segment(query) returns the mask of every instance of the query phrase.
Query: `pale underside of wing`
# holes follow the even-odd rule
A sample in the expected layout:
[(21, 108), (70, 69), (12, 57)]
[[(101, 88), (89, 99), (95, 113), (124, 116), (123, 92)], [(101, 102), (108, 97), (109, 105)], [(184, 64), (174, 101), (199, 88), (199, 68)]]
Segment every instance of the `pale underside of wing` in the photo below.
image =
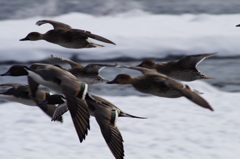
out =
[(60, 60), (66, 62), (71, 65), (72, 68), (84, 68), (82, 65), (69, 59), (57, 56), (55, 56), (51, 55), (52, 58)]
[(107, 64), (87, 64), (89, 65), (85, 66), (85, 70), (88, 71), (92, 72), (92, 71), (100, 73), (99, 72), (106, 67), (116, 67), (117, 65), (118, 64), (113, 65)]
[(68, 111), (68, 108), (67, 103), (63, 103), (65, 104), (62, 104), (58, 106), (57, 107), (53, 115), (52, 116), (52, 121), (56, 121), (54, 120), (58, 119), (58, 117), (64, 114), (64, 113)]
[[(42, 105), (38, 105), (41, 110), (45, 112), (48, 116), (52, 118), (53, 115), (56, 109), (56, 106), (52, 104), (46, 104)], [(63, 122), (62, 116), (60, 114), (57, 118), (56, 116), (56, 120), (62, 122)]]

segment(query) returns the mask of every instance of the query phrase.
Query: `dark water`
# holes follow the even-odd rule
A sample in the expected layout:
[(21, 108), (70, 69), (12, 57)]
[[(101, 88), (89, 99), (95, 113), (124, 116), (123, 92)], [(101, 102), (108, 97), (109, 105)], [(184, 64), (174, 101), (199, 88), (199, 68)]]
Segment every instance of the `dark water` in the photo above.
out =
[[(230, 0), (226, 1), (222, 0), (205, 0), (201, 1), (197, 0), (93, 0), (89, 1), (83, 0), (70, 0), (66, 1), (54, 0), (48, 0), (34, 1), (22, 0), (12, 1), (0, 0), (0, 20), (7, 19), (11, 19), (26, 18), (34, 16), (54, 16), (71, 12), (81, 12), (96, 15), (106, 15), (119, 13), (137, 9), (143, 10), (155, 14), (174, 14), (191, 13), (195, 14), (200, 13), (223, 14), (236, 13), (240, 13), (240, 0)], [(223, 91), (234, 92), (240, 92), (240, 74), (239, 70), (240, 66), (240, 60), (238, 56), (237, 58), (210, 58), (203, 61), (197, 68), (207, 75), (216, 78), (211, 80), (204, 80), (213, 86)], [(90, 92), (94, 92), (94, 94), (103, 95), (145, 95), (136, 91), (130, 85), (117, 85), (98, 84), (90, 86)], [(106, 68), (101, 71), (101, 75), (107, 79), (112, 80), (118, 73), (126, 73), (135, 76), (140, 75), (139, 72), (132, 70), (120, 68)], [(133, 59), (117, 59), (113, 61), (99, 61), (94, 63), (116, 63), (128, 65), (137, 65), (142, 61), (137, 61)], [(27, 84), (26, 77), (0, 77), (0, 83), (11, 83), (9, 82), (23, 83)], [(0, 65), (0, 73), (6, 72), (7, 69), (15, 63), (9, 62), (2, 62)], [(154, 59), (157, 62), (176, 60), (181, 57), (170, 57), (167, 59)], [(92, 62), (86, 61), (79, 61), (81, 64), (86, 65)], [(61, 64), (66, 67), (70, 67), (66, 64)], [(47, 62), (52, 63), (53, 61), (49, 61)]]
[(0, 20), (7, 19), (13, 19), (26, 18), (34, 16), (54, 16), (71, 12), (80, 12), (95, 15), (106, 15), (119, 13), (129, 11), (134, 9), (138, 9), (149, 12), (155, 14), (178, 14), (189, 13), (196, 14), (200, 13), (221, 14), (240, 13), (240, 0), (69, 0), (65, 1), (59, 0), (41, 0), (37, 1), (21, 0), (13, 0), (9, 1), (5, 0), (0, 0)]
[[(199, 64), (197, 68), (205, 74), (214, 78), (215, 79), (202, 80), (221, 90), (229, 92), (240, 92), (240, 74), (239, 70), (240, 66), (240, 58), (223, 59), (209, 58), (203, 61)], [(94, 94), (100, 95), (117, 96), (122, 96), (135, 95), (146, 96), (146, 94), (143, 94), (135, 90), (132, 86), (128, 85), (123, 85), (111, 84), (113, 85), (103, 83), (101, 84), (97, 84), (89, 86), (89, 91)], [(115, 68), (107, 67), (102, 70), (100, 74), (105, 78), (109, 80), (113, 80), (117, 74), (129, 74), (133, 76), (141, 75), (141, 73), (137, 71), (124, 68)], [(5, 77), (7, 76), (1, 77), (0, 75), (0, 83), (22, 83), (27, 84), (27, 77)], [(119, 63), (119, 64), (135, 66), (139, 64), (142, 61), (128, 61), (122, 62), (124, 61), (100, 62), (94, 62), (97, 63), (103, 63), (112, 64)], [(14, 64), (2, 64), (0, 68), (0, 73), (3, 73), (7, 71), (9, 67)], [(56, 63), (69, 68), (69, 65), (64, 63), (57, 63), (53, 60), (48, 62), (52, 64)], [(83, 62), (79, 61), (80, 64), (86, 65), (90, 62)], [(155, 62), (171, 61), (170, 59), (166, 60), (158, 60)], [(25, 64), (28, 66), (31, 64)], [(176, 59), (171, 59), (174, 60)]]

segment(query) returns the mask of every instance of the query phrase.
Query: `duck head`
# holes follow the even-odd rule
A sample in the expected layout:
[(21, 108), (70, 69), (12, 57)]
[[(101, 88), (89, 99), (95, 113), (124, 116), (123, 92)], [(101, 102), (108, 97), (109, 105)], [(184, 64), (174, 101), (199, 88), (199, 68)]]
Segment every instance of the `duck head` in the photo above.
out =
[(29, 68), (25, 66), (21, 65), (15, 65), (11, 67), (10, 67), (8, 71), (5, 73), (1, 74), (1, 76), (21, 76), (28, 75), (28, 71), (26, 71), (30, 69)]
[(155, 65), (156, 64), (152, 61), (150, 60), (146, 60), (144, 61), (140, 64), (137, 66), (146, 68), (150, 69), (154, 69)]
[(19, 40), (22, 41), (28, 41), (26, 40), (34, 41), (42, 39), (42, 34), (37, 32), (32, 32), (28, 34), (25, 38)]
[(106, 84), (130, 84), (131, 82), (132, 77), (130, 75), (126, 74), (120, 74), (116, 76), (114, 80), (106, 82), (108, 83)]

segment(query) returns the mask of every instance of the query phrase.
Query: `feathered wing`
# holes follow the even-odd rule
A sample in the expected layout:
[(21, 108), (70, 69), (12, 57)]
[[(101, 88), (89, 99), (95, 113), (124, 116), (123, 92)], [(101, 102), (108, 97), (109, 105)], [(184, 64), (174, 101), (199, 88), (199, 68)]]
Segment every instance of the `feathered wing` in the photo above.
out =
[(124, 155), (123, 142), (122, 136), (121, 136), (120, 132), (116, 126), (115, 119), (118, 117), (116, 113), (114, 118), (112, 115), (112, 109), (116, 110), (114, 105), (108, 101), (100, 97), (95, 95), (90, 95), (91, 98), (87, 97), (86, 98), (89, 108), (94, 108), (94, 114), (95, 118), (99, 125), (103, 136), (109, 148), (116, 159), (123, 159)]
[(117, 64), (113, 65), (107, 64), (87, 64), (89, 65), (85, 66), (85, 70), (89, 71), (93, 71), (94, 69), (95, 72), (99, 72), (106, 67), (117, 67)]
[(213, 109), (208, 102), (194, 91), (192, 90), (191, 89), (188, 85), (185, 85), (174, 80), (169, 79), (164, 81), (167, 86), (174, 89), (179, 91), (184, 96), (193, 102), (200, 106), (204, 108), (206, 108), (213, 111)]
[(31, 95), (33, 98), (33, 100), (36, 96), (37, 91), (38, 89), (39, 83), (38, 83), (30, 77), (28, 77), (28, 82), (31, 94)]
[(215, 54), (217, 53), (212, 53), (210, 54), (203, 54), (193, 55), (185, 56), (179, 60), (176, 64), (186, 68), (194, 68), (202, 61), (206, 58), (207, 58), (214, 55)]
[(130, 66), (118, 65), (119, 66), (115, 66), (118, 67), (125, 68), (137, 70), (141, 72), (143, 72), (141, 73), (145, 75), (148, 74), (156, 74), (164, 76), (166, 76), (159, 73), (156, 72), (156, 71), (146, 68), (134, 66)]
[[(56, 106), (52, 104), (44, 104), (42, 105), (38, 105), (39, 108), (50, 117), (52, 118), (53, 115), (56, 109)], [(62, 116), (60, 114), (57, 118), (56, 116), (56, 120), (62, 122), (63, 122)]]
[(62, 104), (58, 106), (57, 107), (52, 116), (52, 121), (54, 121), (58, 119), (59, 117), (60, 116), (64, 114), (64, 113), (68, 111), (68, 107), (66, 103), (65, 103), (63, 104)]
[(74, 31), (79, 33), (81, 36), (85, 37), (89, 37), (93, 39), (94, 39), (104, 42), (116, 45), (114, 42), (110, 41), (110, 40), (98, 35), (94, 34), (93, 34), (89, 31), (78, 29), (73, 29)]
[(41, 25), (47, 23), (51, 24), (54, 28), (54, 30), (67, 30), (65, 31), (72, 29), (71, 26), (68, 25), (63, 23), (51, 20), (40, 20), (36, 22), (36, 25), (40, 26)]
[(72, 68), (84, 68), (82, 65), (69, 59), (57, 56), (55, 56), (51, 55), (52, 58), (60, 60), (66, 62), (71, 65)]
[(89, 120), (90, 117), (87, 104), (86, 104), (85, 100), (78, 98), (72, 95), (65, 92), (64, 93), (65, 97), (67, 101), (67, 105), (71, 115), (74, 125), (80, 141), (81, 142), (83, 141), (88, 133), (88, 129), (90, 129)]
[(114, 124), (110, 122), (111, 113), (111, 109), (110, 111), (104, 111), (107, 109), (102, 109), (99, 107), (98, 107), (95, 113), (95, 117), (99, 125), (103, 136), (109, 148), (116, 159), (123, 159), (124, 155), (123, 140), (123, 139), (120, 132), (115, 124), (114, 122)]

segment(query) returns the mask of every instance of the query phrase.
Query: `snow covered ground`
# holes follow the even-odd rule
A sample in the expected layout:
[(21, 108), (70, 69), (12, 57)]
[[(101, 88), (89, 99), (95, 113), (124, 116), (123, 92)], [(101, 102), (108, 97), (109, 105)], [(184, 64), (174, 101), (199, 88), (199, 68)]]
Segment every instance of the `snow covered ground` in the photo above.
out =
[[(71, 13), (55, 17), (35, 17), (27, 19), (0, 21), (0, 62), (11, 61), (25, 62), (49, 58), (51, 54), (66, 57), (76, 55), (85, 60), (93, 60), (112, 59), (120, 57), (130, 57), (136, 59), (153, 57), (158, 58), (165, 57), (169, 55), (186, 55), (204, 53), (219, 52), (214, 56), (240, 56), (240, 28), (234, 27), (240, 23), (240, 14), (216, 15), (199, 14), (195, 15), (190, 14), (176, 15), (154, 15), (139, 11), (133, 11), (122, 14), (97, 17), (80, 13)], [(171, 99), (149, 96), (102, 96), (128, 113), (139, 116), (148, 117), (148, 119), (140, 119), (120, 118), (117, 123), (124, 139), (125, 159), (132, 159), (141, 158), (151, 159), (239, 159), (240, 153), (239, 149), (240, 145), (240, 108), (239, 101), (240, 93), (223, 92), (202, 81), (196, 81), (187, 84), (203, 93), (203, 97), (214, 107), (214, 112), (202, 108), (191, 102), (185, 98)], [(91, 129), (85, 141), (80, 144), (69, 114), (64, 114), (64, 124), (52, 122), (40, 109), (9, 102), (0, 104), (0, 158), (9, 159), (41, 159), (46, 158), (59, 159), (78, 158), (89, 159), (95, 158), (99, 159), (114, 158), (107, 146), (102, 136), (95, 119), (91, 116)], [(105, 48), (85, 49), (69, 49), (43, 41), (27, 42), (18, 41), (30, 32), (35, 31), (43, 33), (53, 28), (47, 24), (40, 26), (35, 25), (37, 20), (48, 19), (64, 22), (75, 28), (85, 29), (114, 41), (117, 45), (104, 44)], [(25, 78), (20, 79), (14, 78), (19, 83), (26, 82)], [(219, 73), (232, 70), (220, 69)], [(212, 68), (221, 66), (213, 64)], [(2, 66), (4, 70), (10, 66)]]
[[(83, 59), (87, 60), (92, 59), (96, 60), (101, 59), (109, 59), (121, 57), (130, 57), (135, 59), (139, 59), (145, 57), (154, 57), (162, 58), (168, 55), (209, 53), (214, 52), (218, 52), (217, 56), (233, 56), (240, 55), (239, 51), (240, 47), (239, 43), (240, 39), (240, 28), (234, 27), (240, 23), (240, 14), (218, 15), (199, 14), (197, 15), (190, 14), (174, 15), (157, 15), (149, 14), (142, 11), (137, 10), (116, 15), (98, 17), (81, 13), (71, 13), (55, 17), (35, 17), (26, 19), (14, 20), (8, 20), (0, 21), (1, 28), (0, 33), (0, 49), (1, 61), (11, 60), (20, 61), (39, 60), (49, 58), (51, 54), (69, 57), (73, 54), (78, 54)], [(59, 21), (68, 24), (74, 28), (85, 29), (114, 41), (117, 45), (106, 44), (100, 43), (106, 46), (105, 48), (87, 49), (69, 49), (43, 41), (28, 42), (18, 40), (24, 38), (30, 32), (35, 31), (44, 33), (53, 28), (48, 24), (40, 26), (35, 25), (37, 20), (48, 19)]]
[[(204, 93), (202, 96), (211, 104), (215, 111), (213, 112), (202, 108), (191, 102), (184, 97), (176, 99), (170, 99), (151, 96), (146, 97), (134, 96), (120, 97), (122, 96), (103, 96), (123, 110), (131, 114), (146, 117), (149, 119), (118, 118), (117, 125), (121, 132), (124, 139), (125, 159), (145, 158), (156, 159), (187, 159), (191, 158), (198, 159), (239, 159), (240, 153), (239, 149), (240, 145), (240, 123), (239, 119), (240, 113), (240, 108), (239, 101), (240, 93), (228, 93), (220, 91), (202, 81), (190, 82), (190, 86)], [(91, 116), (91, 129), (85, 141), (80, 144), (71, 120), (69, 113), (65, 114), (63, 124), (51, 122), (49, 117), (44, 114), (40, 109), (33, 107), (26, 106), (16, 103), (9, 102), (0, 105), (0, 158), (9, 159), (27, 159), (25, 158), (37, 159), (50, 158), (55, 159), (78, 158), (90, 159), (95, 158), (99, 159), (114, 158), (107, 146), (102, 136), (95, 119)]]

